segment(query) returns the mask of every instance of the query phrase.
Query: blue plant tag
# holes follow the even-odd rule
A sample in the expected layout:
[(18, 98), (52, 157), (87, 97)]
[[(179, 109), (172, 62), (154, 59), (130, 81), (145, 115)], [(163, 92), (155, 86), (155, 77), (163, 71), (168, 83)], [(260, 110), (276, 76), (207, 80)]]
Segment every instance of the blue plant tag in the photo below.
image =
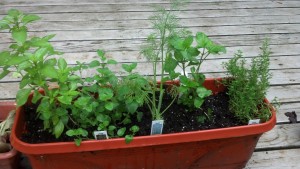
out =
[(162, 134), (164, 120), (154, 120), (153, 122), (152, 120), (151, 131), (151, 135)]
[(93, 133), (96, 140), (103, 140), (108, 139), (108, 136), (107, 131), (94, 131), (94, 133)]

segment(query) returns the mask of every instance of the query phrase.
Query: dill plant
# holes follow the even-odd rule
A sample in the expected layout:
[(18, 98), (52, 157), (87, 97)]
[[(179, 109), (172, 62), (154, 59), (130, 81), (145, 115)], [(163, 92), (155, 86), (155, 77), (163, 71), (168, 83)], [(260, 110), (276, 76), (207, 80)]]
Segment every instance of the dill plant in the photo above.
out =
[(228, 72), (228, 73), (231, 78), (224, 83), (228, 88), (228, 94), (230, 98), (229, 103), (230, 109), (241, 122), (248, 123), (249, 120), (257, 118), (265, 121), (269, 119), (271, 115), (268, 105), (263, 101), (270, 84), (269, 81), (271, 75), (269, 71), (270, 59), (269, 59), (271, 52), (270, 52), (268, 40), (265, 40), (261, 48), (261, 53), (259, 56), (252, 58), (250, 66), (248, 65), (241, 51), (239, 51), (234, 55), (235, 56), (223, 65)]
[[(174, 79), (179, 76), (179, 73), (175, 73), (175, 71), (170, 71), (167, 75), (165, 70), (175, 69), (176, 65), (169, 64), (167, 56), (170, 54), (170, 46), (168, 42), (171, 37), (178, 36), (186, 36), (190, 34), (187, 30), (183, 29), (181, 25), (179, 24), (177, 16), (175, 14), (176, 10), (185, 5), (187, 1), (172, 0), (171, 2), (170, 9), (168, 10), (162, 7), (155, 7), (157, 11), (150, 18), (154, 32), (150, 34), (147, 38), (147, 44), (143, 46), (141, 52), (146, 58), (152, 62), (153, 71), (152, 90), (151, 94), (152, 98), (148, 100), (150, 103), (149, 108), (152, 114), (152, 118), (155, 120), (162, 120), (162, 114), (172, 105), (176, 98), (175, 96), (170, 104), (162, 111), (162, 102), (165, 91), (163, 87), (164, 82)], [(158, 101), (155, 99), (158, 91)], [(160, 82), (157, 87), (157, 82)]]

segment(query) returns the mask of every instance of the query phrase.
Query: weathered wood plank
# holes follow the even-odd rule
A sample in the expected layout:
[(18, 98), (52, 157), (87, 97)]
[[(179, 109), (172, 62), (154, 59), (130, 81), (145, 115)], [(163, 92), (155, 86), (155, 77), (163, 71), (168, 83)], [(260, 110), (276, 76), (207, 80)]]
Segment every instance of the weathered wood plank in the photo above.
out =
[(256, 147), (256, 150), (265, 149), (278, 149), (294, 147), (300, 147), (300, 123), (295, 123), (297, 124), (288, 124), (276, 125), (272, 130), (267, 132), (262, 135)]
[[(270, 45), (272, 53), (271, 58), (271, 69), (300, 68), (300, 57), (298, 57), (300, 53), (300, 44), (288, 44), (286, 45)], [(118, 49), (110, 48), (115, 45), (108, 46), (104, 46), (108, 48), (104, 50), (107, 51), (106, 56), (109, 58), (114, 59), (121, 63), (125, 62), (147, 62), (147, 60), (141, 55), (139, 51), (133, 51), (127, 48), (125, 48), (123, 52), (123, 47), (120, 46), (120, 50), (116, 51), (112, 51)], [(76, 64), (77, 59), (82, 62), (88, 62), (98, 58), (96, 52), (97, 49), (103, 49), (103, 45), (94, 44), (97, 45), (91, 49), (94, 52), (76, 52), (77, 50), (79, 51), (82, 49), (74, 49), (75, 52), (67, 53), (72, 50), (70, 49), (65, 50), (61, 47), (59, 51), (68, 52), (58, 57), (64, 57), (69, 64)], [(239, 46), (235, 47), (228, 47), (226, 54), (217, 55), (213, 55), (208, 58), (210, 60), (216, 60), (217, 64), (221, 65), (221, 61), (222, 62), (227, 60), (221, 60), (231, 58), (232, 58), (234, 54), (239, 50), (243, 51), (245, 57), (252, 57), (256, 56), (260, 53), (259, 46)], [(142, 44), (134, 44), (137, 46), (132, 45), (132, 49), (139, 50)], [(207, 66), (201, 66), (205, 68)], [(87, 48), (83, 50), (88, 50)], [(80, 46), (77, 47), (80, 48)]]
[(279, 123), (285, 122), (283, 123), (289, 122), (288, 117), (283, 113), (290, 112), (295, 111), (295, 112), (297, 116), (297, 120), (299, 123), (300, 119), (300, 102), (295, 102), (297, 103), (284, 103), (280, 105), (280, 108), (279, 106), (276, 116), (277, 114), (277, 122), (281, 122)]
[[(89, 40), (95, 40), (118, 39), (145, 39), (154, 30), (150, 29), (136, 29), (125, 30), (89, 30), (67, 31), (51, 31), (51, 34), (57, 34), (53, 39), (55, 41), (76, 40), (78, 41)], [(232, 26), (210, 27), (193, 27), (189, 29), (194, 33), (200, 31), (204, 32), (210, 36), (217, 35), (226, 35), (224, 36), (233, 35), (245, 35), (259, 34), (263, 36), (263, 34), (272, 34), (295, 33), (300, 33), (299, 26), (300, 28), (300, 24), (277, 24), (275, 28), (274, 25), (250, 25)], [(9, 33), (3, 32), (1, 36), (2, 36), (2, 43), (11, 41), (10, 37), (12, 36)], [(32, 32), (28, 35), (33, 36), (42, 36), (46, 34), (45, 32)]]
[[(229, 17), (256, 16), (263, 16), (267, 17), (276, 16), (286, 16), (299, 15), (300, 11), (296, 8), (280, 8), (280, 11), (276, 8), (265, 8), (261, 9), (238, 9), (230, 10), (232, 9), (225, 10), (227, 9), (221, 10), (216, 9), (204, 10), (190, 11), (179, 13), (178, 16), (180, 18), (196, 18), (203, 17), (201, 18), (221, 17), (225, 16)], [(38, 12), (34, 14), (39, 14), (40, 17), (42, 17), (44, 21), (85, 21), (89, 20), (93, 21), (112, 20), (118, 21), (121, 20), (144, 19), (148, 19), (154, 12), (149, 12), (125, 12), (103, 13), (99, 12), (95, 13), (64, 13), (46, 14)], [(1, 18), (5, 15), (1, 14), (0, 16)]]
[[(71, 0), (67, 0), (61, 1), (51, 0), (35, 1), (29, 2), (25, 0), (2, 0), (1, 5), (18, 6), (26, 6), (31, 5), (29, 6), (44, 5), (66, 5), (75, 4), (79, 5), (90, 4), (116, 4), (149, 4), (166, 3), (170, 3), (170, 1), (166, 0), (142, 0), (144, 1), (136, 0), (129, 0), (131, 1), (125, 0), (100, 0), (102, 1), (94, 0), (85, 1)], [(204, 3), (202, 2), (209, 3), (215, 3), (230, 2), (242, 2), (244, 1), (249, 2), (260, 2), (262, 1), (254, 0), (222, 0), (224, 1), (216, 0), (191, 0), (188, 2), (193, 3)], [(283, 2), (277, 2), (275, 3), (282, 4), (283, 4)]]
[[(28, 6), (18, 6), (18, 9), (24, 12), (28, 13), (32, 12), (39, 13), (46, 13), (79, 12), (83, 13), (88, 12), (123, 12), (142, 11), (144, 12), (153, 11), (153, 9), (149, 3), (145, 4), (146, 3), (135, 3), (135, 5), (129, 4), (124, 4), (120, 5), (119, 3), (113, 4), (101, 4), (97, 3), (89, 4), (76, 4), (70, 4), (50, 5)], [(254, 9), (261, 8), (281, 8), (285, 7), (294, 8), (300, 7), (299, 1), (285, 1), (282, 3), (278, 3), (270, 1), (262, 1), (259, 3), (255, 2), (251, 2), (244, 1), (232, 3), (233, 2), (225, 2), (219, 1), (221, 2), (192, 2), (188, 4), (183, 10), (187, 10), (220, 9), (247, 9), (256, 8)], [(4, 4), (6, 5), (0, 6), (0, 14), (4, 14), (8, 12), (8, 7), (17, 7), (9, 4)], [(164, 6), (168, 7), (168, 4), (162, 3), (156, 3), (157, 5)]]
[(300, 150), (300, 149), (292, 149), (288, 150), (282, 150), (270, 151), (254, 152), (252, 157), (245, 168), (246, 169), (280, 169), (284, 168), (289, 169), (297, 169), (299, 168)]
[[(40, 31), (63, 30), (90, 30), (99, 29), (103, 30), (110, 29), (132, 29), (132, 25), (135, 25), (135, 28), (151, 28), (151, 21), (143, 19), (144, 20), (131, 20), (131, 19), (115, 21), (114, 20), (96, 21), (91, 20), (79, 21), (45, 21), (43, 17), (41, 20), (30, 25), (30, 31)], [(187, 27), (200, 27), (217, 26), (240, 25), (250, 25), (273, 24), (296, 23), (300, 23), (300, 16), (294, 15), (296, 16), (272, 16), (272, 19), (268, 18), (264, 16), (252, 16), (232, 17), (222, 16), (224, 17), (208, 18), (186, 18), (180, 20), (181, 24)]]

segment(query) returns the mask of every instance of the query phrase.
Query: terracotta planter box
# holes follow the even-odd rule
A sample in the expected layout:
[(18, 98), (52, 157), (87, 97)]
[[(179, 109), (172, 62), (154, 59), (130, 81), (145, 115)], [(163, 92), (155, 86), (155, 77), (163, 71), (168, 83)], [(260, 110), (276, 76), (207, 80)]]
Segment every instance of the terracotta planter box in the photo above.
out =
[[(24, 117), (23, 108), (18, 108), (16, 118), (13, 128), (12, 137), (12, 145), (28, 157), (32, 165), (33, 169), (64, 169), (68, 168), (77, 169), (83, 169), (87, 168), (92, 169), (198, 169), (202, 168), (209, 169), (230, 169), (243, 168), (249, 160), (262, 133), (271, 130), (276, 123), (275, 110), (272, 108), (272, 117), (269, 121), (262, 124), (249, 125), (245, 126), (217, 129), (160, 135), (135, 137), (131, 144), (126, 144), (124, 138), (98, 141), (94, 140), (82, 142), (80, 147), (75, 146), (73, 142), (45, 143), (41, 144), (32, 144), (24, 143), (19, 139), (24, 129)], [(205, 83), (206, 87), (214, 91), (214, 93), (224, 90), (224, 86), (217, 86), (214, 79), (208, 79)]]
[[(19, 152), (17, 151), (13, 148), (8, 152), (4, 153), (0, 153), (0, 169), (17, 169), (19, 168), (19, 164), (20, 156)], [(10, 111), (15, 109), (15, 102), (0, 102), (0, 121), (4, 120), (8, 115)]]

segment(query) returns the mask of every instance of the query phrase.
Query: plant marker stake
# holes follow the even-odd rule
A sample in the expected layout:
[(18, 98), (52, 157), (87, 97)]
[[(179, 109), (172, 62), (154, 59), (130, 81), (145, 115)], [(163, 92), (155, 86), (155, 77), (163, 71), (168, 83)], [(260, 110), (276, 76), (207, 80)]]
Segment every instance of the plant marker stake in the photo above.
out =
[(108, 139), (108, 136), (107, 131), (94, 131), (93, 133), (96, 140), (103, 140)]
[(248, 125), (257, 124), (261, 123), (260, 122), (260, 119), (251, 119), (253, 120), (249, 120)]
[(154, 120), (153, 122), (152, 120), (151, 131), (151, 135), (162, 134), (164, 120)]

